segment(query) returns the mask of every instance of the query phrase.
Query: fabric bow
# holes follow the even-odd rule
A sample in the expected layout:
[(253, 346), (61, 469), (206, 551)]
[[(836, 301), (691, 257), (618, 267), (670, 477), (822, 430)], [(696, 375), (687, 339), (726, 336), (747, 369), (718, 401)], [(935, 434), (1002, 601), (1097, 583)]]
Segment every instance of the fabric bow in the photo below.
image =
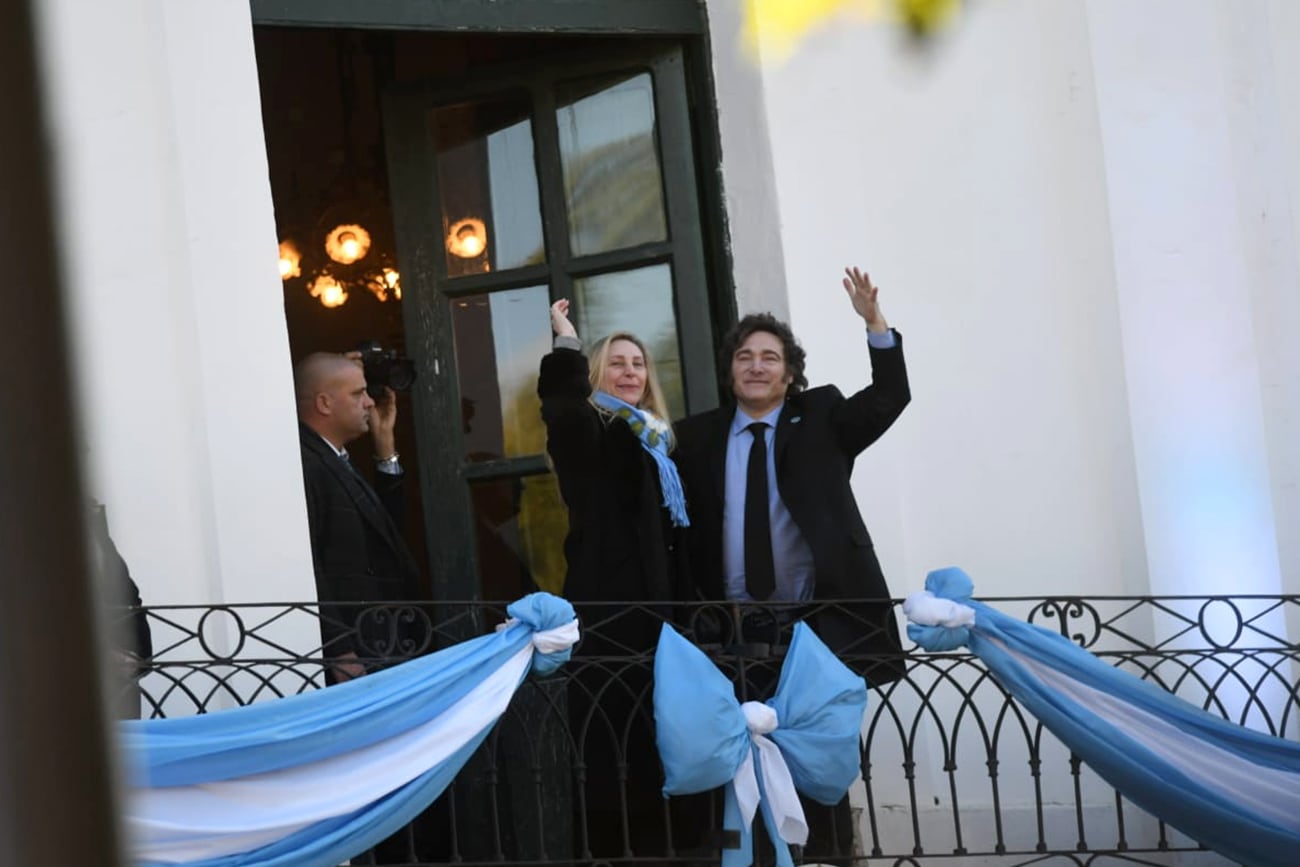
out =
[(774, 696), (766, 702), (738, 703), (732, 684), (703, 653), (666, 624), (661, 632), (654, 668), (654, 707), (657, 743), (665, 772), (664, 796), (691, 794), (726, 785), (724, 827), (740, 833), (740, 848), (723, 850), (722, 867), (748, 867), (753, 861), (752, 821), (760, 811), (781, 867), (793, 864), (788, 844), (806, 844), (808, 831), (798, 792), (826, 805), (838, 804), (859, 772), (859, 738), (867, 703), (866, 683), (846, 668), (806, 624), (797, 623)]

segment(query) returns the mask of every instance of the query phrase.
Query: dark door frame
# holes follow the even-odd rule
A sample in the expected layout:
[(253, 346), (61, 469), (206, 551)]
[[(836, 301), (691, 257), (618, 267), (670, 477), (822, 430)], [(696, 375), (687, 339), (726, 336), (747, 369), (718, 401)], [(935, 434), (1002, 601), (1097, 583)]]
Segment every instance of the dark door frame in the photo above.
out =
[[(677, 37), (682, 48), (691, 140), (694, 148), (699, 220), (705, 271), (712, 289), (706, 301), (710, 330), (693, 334), (690, 339), (717, 344), (719, 335), (736, 321), (737, 313), (720, 173), (721, 151), (704, 0), (250, 0), (253, 26), (395, 30), (487, 35)], [(475, 555), (443, 550), (434, 537), (439, 533), (472, 531), (467, 477), (445, 478), (442, 472), (432, 477), (421, 461), (420, 492), (437, 491), (448, 500), (444, 509), (426, 508), (425, 523), (433, 594), (436, 599), (466, 600), (478, 597)], [(425, 420), (442, 411), (458, 417), (459, 409), (441, 403), (416, 410)], [(432, 430), (419, 435), (422, 454), (439, 447)], [(692, 403), (699, 409), (717, 402), (697, 392)], [(443, 346), (450, 346), (450, 334), (425, 334)], [(407, 346), (414, 355), (428, 357), (429, 346)]]
[[(481, 463), (465, 463), (460, 424), (460, 392), (449, 300), (546, 282), (552, 299), (573, 297), (573, 281), (587, 275), (672, 263), (673, 300), (686, 403), (691, 412), (717, 406), (708, 295), (682, 57), (679, 41), (650, 39), (576, 56), (477, 69), (462, 77), (392, 85), (385, 94), (383, 110), (399, 259), (403, 275), (407, 346), (421, 369), (414, 391), (422, 492), (440, 492), (435, 502), (425, 502), (427, 541), (434, 575), (434, 594), (440, 598), (464, 598), (479, 587), (473, 545), (445, 541), (474, 539), (469, 483), (547, 473), (545, 456), (505, 457)], [(448, 277), (441, 235), (429, 229), (442, 226), (434, 142), (426, 119), (428, 110), (439, 105), (517, 93), (530, 106), (546, 262), (482, 274)], [(661, 165), (667, 234), (664, 240), (578, 257), (571, 253), (553, 87), (560, 81), (625, 70), (643, 70), (653, 77), (656, 108), (656, 139)]]
[(706, 263), (712, 288), (710, 303), (715, 338), (737, 320), (735, 289), (721, 178), (721, 143), (717, 115), (709, 31), (704, 0), (249, 0), (253, 25), (262, 26), (375, 29), (473, 34), (536, 35), (671, 36), (681, 38), (695, 151)]
[(334, 27), (513, 34), (674, 35), (704, 35), (705, 23), (702, 0), (250, 0), (254, 25), (313, 27)]

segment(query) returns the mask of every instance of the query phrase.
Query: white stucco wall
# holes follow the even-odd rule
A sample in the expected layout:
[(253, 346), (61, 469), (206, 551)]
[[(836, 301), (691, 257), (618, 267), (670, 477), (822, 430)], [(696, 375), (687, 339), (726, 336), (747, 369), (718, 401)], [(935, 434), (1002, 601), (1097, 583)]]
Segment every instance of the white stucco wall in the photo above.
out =
[[(896, 593), (919, 587), (926, 570), (953, 562), (970, 570), (983, 594), (1225, 589), (1223, 574), (1249, 575), (1263, 593), (1300, 582), (1300, 545), (1278, 530), (1300, 518), (1297, 324), (1295, 196), (1300, 195), (1300, 77), (1285, 47), (1300, 31), (1300, 14), (1281, 0), (1146, 4), (1012, 0), (981, 4), (926, 51), (914, 51), (892, 27), (846, 19), (813, 31), (792, 58), (755, 60), (738, 45), (742, 14), (737, 0), (709, 2), (729, 221), (741, 310), (784, 309), (811, 347), (810, 378), (853, 388), (866, 380), (862, 338), (838, 286), (841, 265), (862, 262), (876, 275), (886, 312), (906, 337), (916, 399), (895, 430), (861, 460), (856, 484)], [(248, 10), (243, 2), (180, 5), (140, 0), (110, 12), (62, 0), (44, 5), (58, 139), (93, 474), (117, 538), (150, 602), (309, 597), (311, 584), (289, 397), (289, 373)], [(1211, 465), (1232, 477), (1204, 486)], [(1198, 513), (1186, 507), (1201, 492), (1210, 500)]]
[[(809, 378), (853, 388), (865, 382), (863, 338), (837, 285), (842, 265), (859, 262), (873, 271), (889, 319), (905, 334), (915, 400), (898, 425), (859, 462), (855, 484), (895, 593), (917, 589), (931, 568), (957, 563), (970, 571), (981, 594), (1280, 591), (1300, 580), (1300, 560), (1284, 528), (1296, 521), (1296, 411), (1300, 361), (1287, 336), (1299, 328), (1296, 273), (1297, 77), (1284, 46), (1296, 44), (1298, 14), (1284, 3), (1005, 0), (975, 5), (927, 50), (917, 51), (892, 27), (843, 17), (812, 31), (792, 57), (762, 59), (757, 101), (743, 60), (715, 52), (726, 189), (752, 187), (760, 167), (725, 134), (766, 119), (792, 325), (810, 347)], [(714, 22), (738, 17), (732, 0), (709, 3)], [(765, 300), (739, 283), (738, 306), (745, 313)]]
[[(809, 350), (809, 380), (854, 389), (867, 382), (864, 336), (838, 285), (843, 265), (860, 262), (877, 278), (885, 312), (905, 338), (915, 401), (895, 427), (860, 459), (853, 481), (892, 589), (899, 596), (920, 588), (929, 569), (964, 566), (982, 595), (1296, 592), (1300, 576), (1298, 449), (1300, 290), (1295, 202), (1300, 202), (1300, 68), (1290, 48), (1300, 39), (1300, 11), (1284, 1), (994, 0), (971, 5), (959, 22), (920, 52), (891, 26), (843, 17), (811, 31), (791, 57), (762, 56), (757, 76), (744, 53), (714, 53), (728, 210), (748, 207), (742, 191), (762, 187), (751, 130), (767, 127), (776, 200), (765, 218), (779, 234), (791, 322)], [(937, 728), (957, 718), (955, 706), (940, 706), (913, 748), (923, 760), (915, 784), (930, 842), (942, 836), (950, 794), (935, 757), (945, 753)], [(899, 740), (886, 731), (871, 743), (876, 803), (906, 804)], [(879, 836), (887, 851), (911, 840), (911, 812), (901, 809)], [(740, 20), (738, 0), (709, 0), (714, 43), (724, 39), (716, 24)], [(1032, 790), (1004, 777), (1003, 810), (1033, 802)], [(737, 280), (740, 313), (769, 306), (766, 295)], [(1071, 816), (1047, 815), (1048, 838), (1069, 839)], [(1084, 801), (1101, 809), (1112, 796), (1104, 786), (1085, 786)], [(961, 793), (964, 808), (988, 796), (984, 790)], [(893, 705), (909, 720), (907, 696), (896, 692)], [(1139, 633), (1155, 624), (1134, 619), (1127, 627)], [(1278, 616), (1257, 625), (1283, 632)]]
[(1130, 5), (1108, 1), (1089, 4), (1089, 20), (1098, 85), (1130, 406), (1152, 589), (1158, 593), (1237, 591), (1278, 592), (1281, 588), (1261, 385), (1273, 361), (1255, 323), (1273, 318), (1276, 283), (1296, 284), (1293, 276), (1251, 254), (1276, 231), (1270, 222), (1289, 222), (1289, 203), (1281, 196), (1271, 215), (1265, 207), (1281, 166), (1267, 154), (1276, 140), (1276, 107), (1267, 99), (1272, 73), (1267, 44), (1253, 32), (1258, 4), (1151, 4), (1150, 13), (1135, 20)]
[(983, 594), (1142, 592), (1144, 568), (1118, 337), (1118, 316), (1089, 51), (1080, 4), (988, 3), (928, 52), (915, 52), (893, 28), (844, 20), (814, 32), (794, 56), (763, 68), (793, 326), (810, 347), (810, 378), (853, 389), (867, 382), (864, 339), (839, 286), (842, 265), (861, 262), (877, 279), (886, 315), (905, 336), (915, 401), (895, 428), (860, 460), (855, 485), (895, 593), (919, 589), (928, 569), (955, 563), (969, 570)]
[(196, 4), (141, 0), (105, 5), (55, 0), (40, 6), (51, 100), (78, 366), (94, 493), (107, 504), (112, 532), (148, 604), (309, 599), (314, 597), (274, 227), (260, 112), (249, 8), (243, 0)]

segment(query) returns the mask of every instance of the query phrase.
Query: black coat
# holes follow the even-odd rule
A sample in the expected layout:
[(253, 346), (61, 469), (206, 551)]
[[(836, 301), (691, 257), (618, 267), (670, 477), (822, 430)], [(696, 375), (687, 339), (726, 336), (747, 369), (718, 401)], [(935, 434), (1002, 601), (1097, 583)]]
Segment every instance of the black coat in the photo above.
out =
[[(672, 527), (663, 499), (656, 463), (624, 421), (596, 409), (588, 399), (591, 393), (587, 359), (580, 351), (558, 348), (542, 359), (538, 387), (547, 434), (547, 448), (569, 516), (569, 530), (564, 543), (567, 566), (564, 596), (574, 602), (671, 602), (685, 592), (680, 531)], [(629, 644), (654, 640), (638, 634)]]
[(114, 618), (109, 638), (113, 648), (133, 655), (144, 662), (153, 656), (151, 630), (138, 587), (131, 577), (128, 568), (109, 535), (105, 507), (93, 502), (89, 518), (92, 553), (108, 589), (110, 604), (116, 613), (121, 605), (130, 610)]
[[(584, 804), (588, 844), (598, 857), (617, 857), (623, 853), (622, 827), (623, 809), (637, 852), (664, 852), (662, 779), (653, 740), (650, 659), (663, 619), (671, 614), (668, 604), (685, 591), (681, 531), (673, 527), (665, 507), (656, 463), (624, 420), (597, 410), (589, 401), (588, 359), (577, 350), (558, 348), (542, 359), (538, 387), (547, 434), (547, 449), (569, 514), (569, 530), (564, 543), (567, 565), (564, 596), (574, 602), (584, 632), (578, 656), (569, 667), (568, 722), (587, 771), (580, 799), (575, 791), (574, 805)], [(611, 664), (587, 662), (599, 656), (615, 656)], [(650, 606), (591, 603), (652, 603)]]
[[(779, 494), (815, 557), (814, 600), (889, 599), (890, 593), (849, 482), (856, 457), (890, 427), (911, 399), (900, 335), (896, 334), (897, 346), (887, 350), (869, 349), (874, 383), (847, 398), (835, 386), (823, 386), (789, 396), (778, 421), (773, 448)], [(725, 598), (722, 545), (724, 482), (727, 440), (735, 411), (734, 404), (693, 416), (677, 424), (678, 446), (674, 456), (682, 476), (691, 515), (690, 565), (698, 598), (717, 601)], [(902, 647), (890, 604), (884, 602), (817, 611), (815, 606), (811, 624), (828, 646), (840, 653), (897, 654)], [(896, 659), (869, 678), (875, 684), (898, 678), (902, 671)]]
[[(421, 598), (419, 569), (399, 530), (403, 512), (403, 475), (377, 474), (377, 490), (350, 469), (318, 434), (300, 423), (300, 440), (313, 562), (318, 597), (321, 602), (395, 602)], [(380, 608), (361, 619), (362, 607), (322, 605), (322, 638), (328, 658), (351, 652), (364, 659), (398, 655), (399, 632), (390, 615)]]

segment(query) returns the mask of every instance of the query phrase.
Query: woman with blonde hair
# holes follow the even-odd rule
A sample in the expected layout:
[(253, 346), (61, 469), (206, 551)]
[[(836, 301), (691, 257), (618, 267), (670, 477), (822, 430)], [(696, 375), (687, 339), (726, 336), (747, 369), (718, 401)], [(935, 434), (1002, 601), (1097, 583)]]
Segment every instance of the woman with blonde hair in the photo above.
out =
[(541, 362), (538, 390), (547, 434), (547, 449), (570, 519), (564, 546), (567, 567), (564, 596), (574, 602), (582, 621), (583, 643), (570, 667), (569, 714), (571, 733), (586, 771), (575, 794), (575, 851), (580, 857), (613, 858), (630, 851), (640, 858), (666, 856), (668, 838), (661, 772), (654, 743), (650, 686), (653, 647), (671, 602), (686, 598), (685, 549), (680, 537), (689, 523), (682, 486), (670, 456), (674, 437), (652, 359), (644, 342), (628, 332), (616, 332), (594, 344), (588, 361), (569, 316), (569, 301), (559, 300), (550, 307), (555, 348)]
[(567, 566), (564, 596), (572, 601), (673, 602), (686, 585), (682, 574), (679, 535), (689, 522), (682, 486), (670, 456), (674, 438), (662, 392), (646, 345), (630, 332), (615, 332), (594, 345), (589, 364), (568, 314), (569, 301), (561, 299), (550, 307), (556, 346), (542, 361), (538, 389), (547, 436), (547, 448), (569, 515), (569, 532), (564, 544)]

